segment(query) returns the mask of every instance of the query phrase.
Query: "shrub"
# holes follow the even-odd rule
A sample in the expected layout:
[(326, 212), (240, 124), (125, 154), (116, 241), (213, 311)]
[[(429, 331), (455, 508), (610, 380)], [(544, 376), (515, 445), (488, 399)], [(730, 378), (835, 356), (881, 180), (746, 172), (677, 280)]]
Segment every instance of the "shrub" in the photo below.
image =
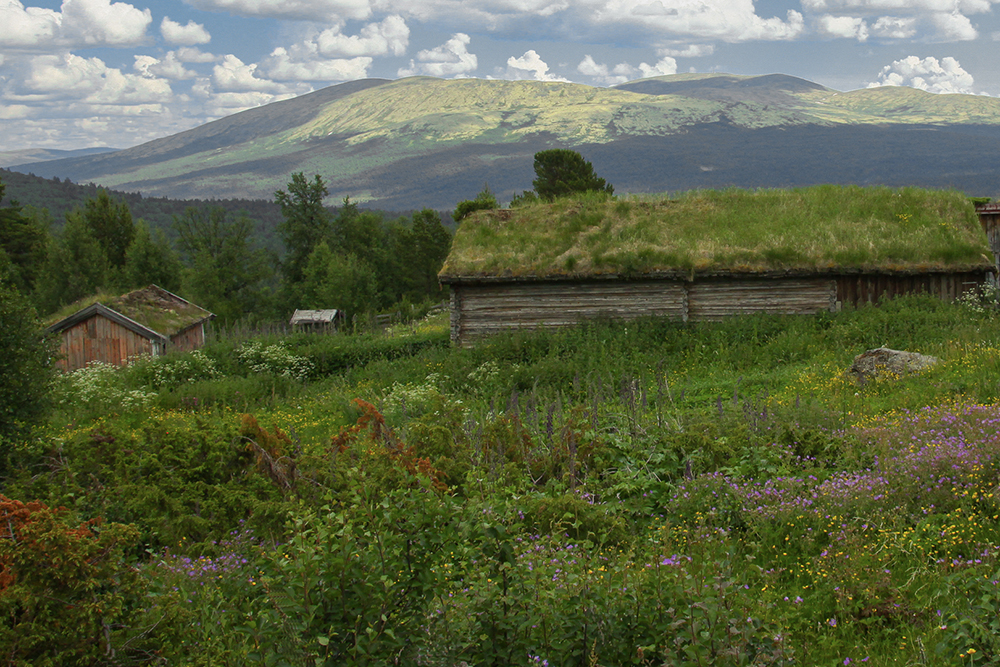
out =
[(101, 362), (92, 362), (85, 367), (67, 374), (59, 379), (56, 386), (56, 399), (61, 408), (68, 411), (74, 411), (81, 416), (95, 416), (107, 414), (119, 414), (147, 407), (156, 396), (155, 392), (129, 387), (127, 370)]
[(131, 364), (128, 375), (133, 382), (151, 387), (156, 390), (177, 388), (181, 385), (217, 378), (220, 374), (215, 360), (209, 357), (201, 350), (195, 350), (187, 354), (171, 355), (160, 357), (145, 357)]
[[(0, 357), (3, 361), (0, 365), (0, 439), (23, 435), (34, 425), (40, 423), (50, 406), (50, 394), (54, 371), (52, 360), (55, 356), (51, 342), (43, 338), (37, 318), (28, 301), (15, 290), (0, 283)], [(0, 472), (5, 463), (0, 459)]]
[(313, 365), (307, 358), (291, 353), (283, 343), (276, 343), (266, 346), (259, 341), (252, 341), (240, 347), (236, 353), (238, 359), (248, 372), (256, 374), (267, 374), (301, 381), (305, 381), (313, 370)]
[(105, 524), (97, 518), (75, 526), (68, 512), (64, 508), (52, 509), (38, 502), (25, 503), (0, 495), (0, 522), (4, 527), (5, 539), (0, 540), (0, 645), (4, 646), (4, 663), (13, 667), (55, 667), (97, 664), (101, 661), (127, 660), (129, 651), (123, 648), (130, 633), (128, 622), (143, 596), (144, 588), (137, 571), (124, 556), (138, 540), (138, 532), (134, 527), (118, 524)]

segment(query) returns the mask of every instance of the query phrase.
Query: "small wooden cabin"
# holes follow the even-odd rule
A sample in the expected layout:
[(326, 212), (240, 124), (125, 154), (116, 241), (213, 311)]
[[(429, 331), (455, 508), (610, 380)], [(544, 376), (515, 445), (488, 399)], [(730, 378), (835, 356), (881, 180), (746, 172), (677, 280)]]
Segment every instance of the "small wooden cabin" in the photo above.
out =
[[(573, 199), (517, 209), (480, 212), (461, 223), (439, 279), (451, 287), (451, 336), (454, 343), (467, 346), (482, 336), (523, 328), (568, 326), (587, 318), (661, 316), (680, 321), (712, 320), (741, 313), (807, 314), (869, 304), (904, 294), (923, 293), (950, 300), (994, 278), (995, 264), (972, 203), (959, 193), (904, 189), (823, 186), (785, 191), (727, 191), (690, 194), (679, 200), (629, 200)], [(748, 208), (754, 215), (740, 216)]]
[(137, 356), (158, 356), (170, 351), (188, 351), (203, 347), (205, 340), (205, 324), (213, 314), (158, 286), (152, 285), (111, 299), (93, 299), (86, 303), (75, 304), (75, 311), (50, 325), (45, 331), (60, 336), (60, 357), (56, 364), (66, 372), (82, 368), (95, 361), (120, 366)]
[(290, 319), (290, 324), (294, 329), (309, 332), (336, 332), (345, 319), (344, 311), (336, 309), (306, 310), (296, 309)]

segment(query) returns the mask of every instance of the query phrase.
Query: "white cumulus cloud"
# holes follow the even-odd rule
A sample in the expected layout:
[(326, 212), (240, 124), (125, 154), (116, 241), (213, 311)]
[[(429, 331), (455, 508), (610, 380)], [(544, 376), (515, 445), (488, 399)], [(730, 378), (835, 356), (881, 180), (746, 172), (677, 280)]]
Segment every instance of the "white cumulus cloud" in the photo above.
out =
[(59, 11), (37, 7), (26, 7), (18, 0), (0, 0), (0, 47), (28, 49), (43, 49), (55, 46), (65, 48), (99, 46), (126, 46), (140, 43), (145, 37), (146, 30), (152, 21), (150, 9), (141, 10), (130, 4), (105, 0), (64, 0)]
[(842, 38), (854, 38), (861, 42), (866, 41), (869, 35), (869, 29), (865, 19), (858, 17), (844, 16), (822, 15), (816, 19), (816, 28), (820, 34), (827, 37)]
[(174, 51), (170, 51), (161, 59), (146, 55), (135, 55), (133, 68), (143, 76), (149, 78), (161, 77), (167, 79), (176, 81), (195, 78), (197, 72), (187, 69), (179, 59)]
[(508, 57), (506, 71), (500, 74), (500, 78), (511, 80), (529, 80), (566, 82), (569, 80), (554, 74), (550, 73), (548, 64), (543, 60), (535, 50), (528, 50), (521, 57)]
[(13, 47), (27, 47), (52, 43), (61, 29), (62, 15), (54, 10), (35, 7), (26, 8), (17, 0), (0, 0), (0, 46)]
[(188, 4), (207, 11), (218, 11), (247, 16), (286, 19), (323, 20), (329, 22), (347, 20), (365, 20), (371, 16), (374, 2), (367, 0), (189, 0)]
[(672, 57), (662, 57), (656, 64), (650, 65), (644, 62), (640, 63), (638, 68), (642, 78), (646, 78), (660, 76), (672, 75), (677, 73), (677, 65), (676, 60)]
[(439, 77), (456, 77), (468, 75), (478, 67), (478, 60), (476, 55), (469, 52), (468, 47), (472, 39), (466, 33), (456, 33), (444, 44), (432, 49), (422, 50), (417, 53), (415, 60), (411, 60), (408, 67), (402, 68), (397, 72), (400, 77), (412, 76), (420, 74)]
[(202, 25), (190, 20), (184, 25), (174, 21), (165, 16), (162, 21), (160, 27), (161, 33), (165, 41), (172, 44), (187, 46), (191, 46), (210, 43), (211, 39), (209, 32)]
[(754, 40), (787, 40), (797, 38), (805, 29), (803, 15), (795, 10), (788, 10), (784, 18), (776, 17), (764, 18), (756, 14), (752, 0), (704, 0), (700, 2), (665, 2), (661, 0), (621, 0), (604, 2), (594, 14), (594, 23), (598, 25), (631, 25), (662, 33), (735, 42)]
[(23, 119), (31, 117), (32, 110), (29, 106), (20, 104), (8, 105), (0, 104), (0, 119), (6, 120)]
[(884, 67), (878, 77), (878, 81), (869, 83), (867, 87), (892, 86), (907, 86), (934, 93), (958, 93), (973, 94), (974, 77), (961, 67), (960, 63), (953, 57), (945, 57), (939, 60), (933, 57), (920, 58), (916, 56), (909, 56)]
[(73, 104), (84, 111), (98, 109), (105, 114), (127, 114), (136, 112), (134, 107), (159, 108), (172, 99), (173, 93), (170, 84), (166, 79), (127, 73), (106, 65), (99, 57), (85, 58), (69, 53), (58, 55), (42, 55), (20, 59), (12, 65), (18, 78), (4, 90), (4, 99), (29, 104), (56, 104), (60, 111)]
[(802, 0), (802, 8), (808, 12), (820, 14), (815, 19), (818, 33), (831, 37), (861, 38), (861, 34), (851, 31), (851, 25), (863, 21), (858, 27), (863, 30), (869, 30), (872, 36), (883, 39), (918, 39), (938, 42), (975, 40), (978, 34), (968, 15), (988, 13), (1000, 0)]
[(190, 63), (206, 63), (216, 61), (220, 59), (215, 55), (207, 52), (203, 52), (196, 47), (184, 47), (182, 46), (175, 51), (178, 61)]
[(320, 31), (311, 30), (304, 39), (290, 46), (275, 48), (268, 57), (261, 61), (259, 71), (270, 78), (285, 81), (340, 81), (353, 80), (366, 77), (375, 56), (400, 55), (405, 53), (409, 39), (409, 29), (404, 20), (397, 15), (391, 15), (380, 22), (370, 23), (362, 27), (357, 35), (347, 35), (342, 32), (343, 24), (337, 24)]
[(915, 35), (917, 31), (916, 26), (916, 19), (911, 17), (907, 18), (903, 17), (885, 16), (878, 18), (872, 26), (871, 33), (877, 37), (888, 39), (909, 39)]
[(211, 81), (215, 90), (229, 92), (248, 92), (252, 91), (275, 94), (289, 92), (286, 87), (277, 82), (256, 76), (258, 66), (256, 63), (246, 64), (235, 55), (227, 54), (218, 65), (214, 66)]
[(398, 56), (405, 54), (408, 45), (410, 31), (403, 18), (397, 15), (392, 15), (378, 23), (370, 23), (363, 27), (358, 35), (343, 35), (340, 26), (326, 29), (316, 36), (315, 41), (319, 54), (329, 57), (333, 56), (346, 57), (393, 55)]
[(261, 64), (261, 70), (272, 79), (283, 81), (345, 81), (365, 78), (373, 61), (372, 57), (338, 58), (332, 59), (322, 57), (314, 48), (310, 50), (307, 45), (299, 45), (291, 50), (279, 46)]
[(905, 11), (910, 12), (942, 12), (981, 13), (989, 12), (997, 0), (802, 0), (802, 8), (813, 12), (878, 14), (880, 13)]
[(592, 78), (596, 84), (610, 86), (617, 85), (638, 78), (645, 78), (676, 74), (677, 70), (676, 60), (671, 57), (665, 57), (652, 66), (644, 62), (636, 68), (626, 63), (620, 63), (612, 68), (596, 62), (590, 55), (586, 55), (584, 59), (577, 67), (577, 71)]
[(931, 15), (930, 22), (936, 29), (935, 39), (942, 41), (969, 41), (974, 40), (979, 36), (976, 30), (972, 25), (970, 19), (962, 14), (941, 12)]
[(259, 91), (229, 92), (215, 93), (209, 92), (204, 92), (203, 112), (209, 119), (222, 117), (274, 102), (294, 97), (296, 93), (271, 94)]
[(71, 44), (93, 46), (121, 46), (135, 44), (144, 38), (146, 29), (152, 21), (149, 9), (140, 10), (129, 4), (122, 2), (111, 3), (107, 0), (65, 0), (62, 5), (63, 20), (62, 25), (64, 38)]

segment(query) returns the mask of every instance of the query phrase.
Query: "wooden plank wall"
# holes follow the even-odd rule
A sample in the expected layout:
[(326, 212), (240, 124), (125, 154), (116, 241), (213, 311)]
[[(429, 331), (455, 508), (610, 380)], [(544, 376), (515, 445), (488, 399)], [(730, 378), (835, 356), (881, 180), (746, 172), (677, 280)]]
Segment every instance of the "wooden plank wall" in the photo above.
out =
[(987, 237), (988, 244), (994, 256), (995, 265), (1000, 269), (1000, 213), (988, 213), (980, 212), (979, 217)]
[(116, 365), (123, 365), (132, 357), (144, 354), (157, 354), (163, 352), (154, 348), (154, 342), (101, 315), (96, 315), (62, 332), (60, 346), (61, 357), (56, 363), (63, 371), (72, 371), (84, 367), (93, 360)]
[(831, 279), (781, 279), (777, 280), (760, 280), (697, 282), (690, 284), (688, 320), (697, 321), (717, 320), (736, 314), (760, 313), (783, 314), (811, 314), (823, 311), (833, 311), (836, 307), (836, 282)]
[(967, 291), (984, 283), (988, 279), (985, 272), (947, 274), (924, 274), (905, 276), (867, 275), (837, 276), (837, 301), (839, 307), (850, 305), (856, 307), (868, 304), (876, 304), (883, 298), (888, 299), (907, 294), (923, 293), (948, 301), (955, 300)]
[(205, 332), (204, 323), (200, 323), (171, 337), (171, 350), (178, 352), (186, 352), (201, 348), (205, 343)]

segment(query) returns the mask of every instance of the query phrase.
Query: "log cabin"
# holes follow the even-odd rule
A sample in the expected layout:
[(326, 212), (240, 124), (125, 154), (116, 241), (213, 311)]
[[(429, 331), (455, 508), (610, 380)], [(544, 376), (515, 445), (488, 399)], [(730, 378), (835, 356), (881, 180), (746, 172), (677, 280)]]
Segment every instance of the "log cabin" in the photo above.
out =
[(461, 223), (438, 279), (451, 288), (451, 339), (464, 347), (484, 336), (523, 328), (568, 326), (589, 318), (661, 316), (681, 322), (711, 320), (742, 313), (807, 314), (865, 305), (907, 294), (924, 293), (950, 301), (996, 278), (995, 249), (991, 249), (973, 203), (959, 192), (843, 186), (819, 186), (792, 190), (731, 190), (688, 193), (677, 198), (584, 196), (518, 208), (477, 212)]

